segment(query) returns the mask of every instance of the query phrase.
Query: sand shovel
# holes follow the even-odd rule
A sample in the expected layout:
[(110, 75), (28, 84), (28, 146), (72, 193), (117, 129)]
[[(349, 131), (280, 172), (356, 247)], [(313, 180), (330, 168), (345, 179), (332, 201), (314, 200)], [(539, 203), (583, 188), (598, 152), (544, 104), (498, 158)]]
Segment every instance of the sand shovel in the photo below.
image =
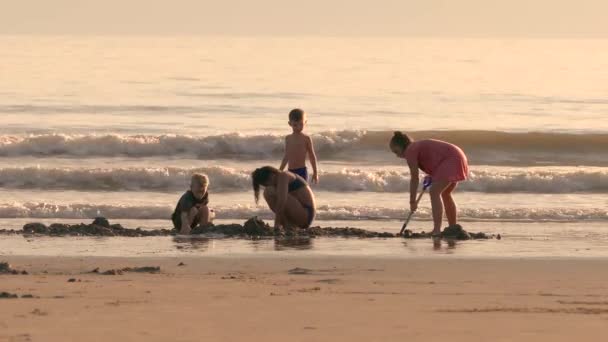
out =
[[(432, 182), (431, 177), (428, 176), (424, 178), (423, 183), (423, 188), (416, 200), (416, 204), (418, 205), (423, 195), (430, 186), (431, 186)], [(410, 212), (407, 218), (400, 231), (399, 236), (403, 235), (404, 232), (409, 222), (415, 211), (410, 211)]]

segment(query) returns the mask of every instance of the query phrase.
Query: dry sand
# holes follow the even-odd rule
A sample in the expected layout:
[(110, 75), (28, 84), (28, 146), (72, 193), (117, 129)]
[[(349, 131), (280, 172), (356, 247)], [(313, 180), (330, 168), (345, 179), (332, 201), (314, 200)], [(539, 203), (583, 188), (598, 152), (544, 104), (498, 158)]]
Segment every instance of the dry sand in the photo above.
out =
[[(421, 341), (599, 341), (604, 339), (608, 322), (608, 260), (508, 260), (426, 259), (408, 260), (335, 257), (283, 258), (272, 257), (232, 258), (113, 258), (1, 257), (15, 268), (28, 270), (29, 275), (0, 275), (0, 290), (20, 295), (31, 294), (34, 298), (0, 299), (0, 341)], [(155, 274), (125, 272), (121, 276), (84, 273), (98, 267), (102, 271), (136, 266), (160, 266), (162, 272)]]

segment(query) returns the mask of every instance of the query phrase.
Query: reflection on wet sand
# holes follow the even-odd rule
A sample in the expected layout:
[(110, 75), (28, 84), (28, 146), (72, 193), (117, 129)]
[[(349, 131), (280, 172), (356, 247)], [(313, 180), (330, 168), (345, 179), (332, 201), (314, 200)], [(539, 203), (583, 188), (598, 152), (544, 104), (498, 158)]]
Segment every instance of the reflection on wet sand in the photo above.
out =
[(191, 236), (176, 236), (171, 239), (175, 248), (181, 251), (198, 251), (207, 252), (213, 247), (222, 249), (227, 248), (237, 250), (249, 249), (253, 252), (277, 251), (300, 250), (310, 250), (314, 248), (313, 241), (315, 239), (308, 237), (277, 237), (273, 239), (263, 238), (265, 239), (253, 239), (248, 241), (226, 238), (222, 239), (212, 238), (206, 238)]
[(172, 238), (175, 245), (175, 248), (179, 250), (195, 250), (204, 251), (208, 250), (211, 240), (210, 238), (206, 238), (191, 236), (176, 236)]
[(313, 239), (306, 237), (280, 237), (274, 239), (274, 250), (278, 251), (287, 250), (309, 250), (313, 248)]
[[(438, 237), (434, 237), (430, 239), (432, 243), (432, 249), (434, 253), (454, 253), (454, 249), (456, 249), (457, 243), (458, 241), (455, 239), (442, 238)], [(421, 246), (426, 246), (423, 248), (428, 250), (428, 243), (420, 244), (412, 244), (411, 241), (403, 241), (402, 245), (409, 253), (416, 254), (420, 252)]]
[[(433, 249), (436, 251), (446, 251), (455, 249), (457, 244), (457, 240), (455, 239), (449, 239), (437, 237), (432, 237), (433, 243)], [(447, 246), (444, 250), (443, 246), (443, 242), (444, 242), (448, 245)]]

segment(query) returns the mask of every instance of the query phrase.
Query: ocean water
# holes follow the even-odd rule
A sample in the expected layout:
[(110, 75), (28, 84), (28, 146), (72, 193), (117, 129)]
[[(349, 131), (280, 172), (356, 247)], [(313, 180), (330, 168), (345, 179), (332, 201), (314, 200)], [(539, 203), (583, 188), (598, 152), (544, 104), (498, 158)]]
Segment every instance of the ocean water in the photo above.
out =
[[(509, 40), (400, 38), (138, 37), (0, 36), (0, 179), (0, 221), (4, 227), (16, 228), (27, 221), (88, 220), (99, 215), (140, 227), (170, 227), (169, 216), (180, 194), (186, 190), (191, 172), (206, 172), (211, 178), (211, 204), (220, 220), (237, 223), (253, 215), (273, 218), (266, 207), (254, 205), (248, 174), (257, 166), (280, 164), (283, 136), (291, 132), (286, 119), (290, 108), (301, 107), (308, 112), (307, 132), (312, 135), (320, 165), (320, 183), (314, 186), (319, 208), (317, 223), (372, 228), (395, 224), (406, 215), (409, 170), (403, 161), (392, 156), (386, 145), (393, 130), (409, 131), (415, 138), (440, 138), (460, 145), (468, 155), (472, 179), (459, 185), (456, 195), (462, 221), (478, 229), (497, 227), (536, 237), (541, 226), (562, 237), (566, 227), (588, 227), (590, 233), (608, 236), (608, 96), (608, 40)], [(428, 196), (422, 203), (411, 228), (427, 231), (431, 226)]]

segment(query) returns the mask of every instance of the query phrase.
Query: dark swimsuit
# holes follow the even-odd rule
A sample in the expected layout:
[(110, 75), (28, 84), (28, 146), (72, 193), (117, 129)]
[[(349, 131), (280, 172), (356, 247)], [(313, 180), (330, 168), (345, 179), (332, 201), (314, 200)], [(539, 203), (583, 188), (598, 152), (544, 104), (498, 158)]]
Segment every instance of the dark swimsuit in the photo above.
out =
[(300, 176), (306, 181), (308, 181), (308, 174), (307, 167), (301, 167), (303, 168), (293, 169), (289, 169), (289, 171), (295, 174)]
[[(292, 181), (288, 184), (288, 192), (291, 192), (290, 193), (308, 185), (308, 184), (301, 176), (297, 175), (296, 174), (296, 179)], [(304, 228), (306, 228), (310, 227), (314, 219), (314, 208), (311, 206), (307, 206), (309, 205), (302, 204), (302, 206), (306, 209), (308, 214), (307, 227)]]

